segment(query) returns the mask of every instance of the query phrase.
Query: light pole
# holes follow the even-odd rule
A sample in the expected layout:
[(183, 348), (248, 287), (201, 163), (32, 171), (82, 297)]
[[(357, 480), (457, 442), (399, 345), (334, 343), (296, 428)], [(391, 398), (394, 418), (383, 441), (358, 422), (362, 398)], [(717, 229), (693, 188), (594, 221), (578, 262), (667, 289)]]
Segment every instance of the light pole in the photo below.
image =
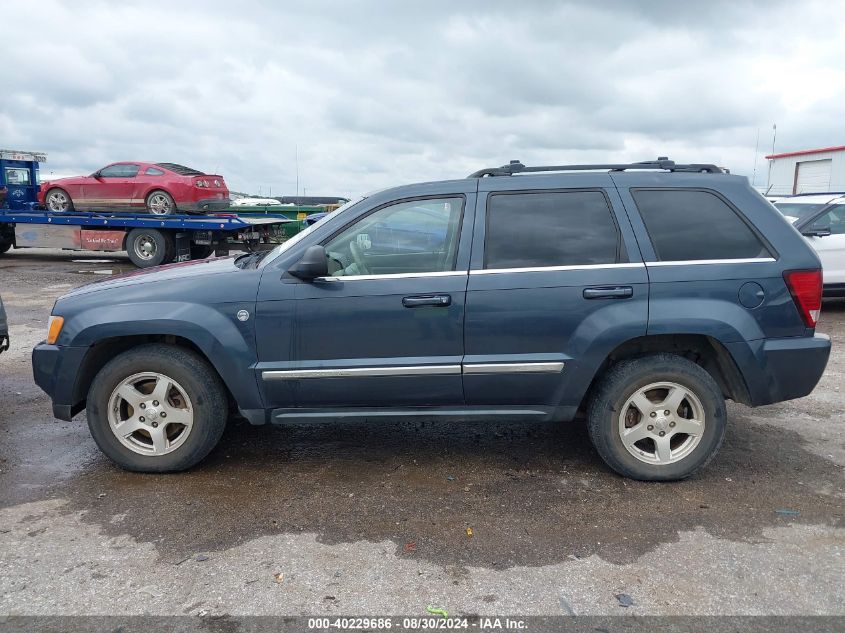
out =
[[(767, 184), (766, 193), (768, 194), (771, 188), (770, 179), (771, 181), (771, 173), (774, 159), (772, 157), (769, 161), (768, 169)], [(774, 155), (775, 151), (776, 134), (777, 128), (776, 123), (773, 123), (773, 131), (772, 148), (771, 155)]]

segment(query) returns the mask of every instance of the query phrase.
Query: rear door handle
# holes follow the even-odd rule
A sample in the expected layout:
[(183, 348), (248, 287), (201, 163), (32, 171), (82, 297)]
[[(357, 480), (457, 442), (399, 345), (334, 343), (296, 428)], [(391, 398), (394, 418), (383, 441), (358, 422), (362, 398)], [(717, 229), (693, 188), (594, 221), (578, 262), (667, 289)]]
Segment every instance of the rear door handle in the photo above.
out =
[(447, 307), (451, 304), (451, 295), (420, 295), (418, 296), (409, 296), (402, 299), (403, 307), (410, 308), (426, 306)]
[(616, 287), (596, 287), (583, 289), (583, 297), (586, 299), (619, 299), (633, 297), (633, 288), (628, 286), (618, 286)]

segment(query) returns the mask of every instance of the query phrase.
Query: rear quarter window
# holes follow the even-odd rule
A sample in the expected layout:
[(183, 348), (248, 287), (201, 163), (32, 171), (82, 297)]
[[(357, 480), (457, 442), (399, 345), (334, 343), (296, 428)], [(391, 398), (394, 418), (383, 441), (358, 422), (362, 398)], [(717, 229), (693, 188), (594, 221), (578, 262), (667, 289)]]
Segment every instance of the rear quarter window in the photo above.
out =
[(709, 191), (674, 189), (666, 190), (636, 189), (631, 191), (659, 261), (685, 261), (766, 258), (773, 255), (743, 218), (719, 196)]

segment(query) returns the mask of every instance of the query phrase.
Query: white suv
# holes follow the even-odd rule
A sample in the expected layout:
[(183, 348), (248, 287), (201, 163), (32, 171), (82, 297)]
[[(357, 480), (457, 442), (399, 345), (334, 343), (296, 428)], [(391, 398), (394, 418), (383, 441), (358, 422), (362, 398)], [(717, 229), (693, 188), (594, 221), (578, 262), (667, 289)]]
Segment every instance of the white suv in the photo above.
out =
[(824, 296), (845, 296), (845, 194), (841, 193), (798, 195), (778, 200), (773, 204), (804, 236), (817, 252), (822, 262), (824, 281)]

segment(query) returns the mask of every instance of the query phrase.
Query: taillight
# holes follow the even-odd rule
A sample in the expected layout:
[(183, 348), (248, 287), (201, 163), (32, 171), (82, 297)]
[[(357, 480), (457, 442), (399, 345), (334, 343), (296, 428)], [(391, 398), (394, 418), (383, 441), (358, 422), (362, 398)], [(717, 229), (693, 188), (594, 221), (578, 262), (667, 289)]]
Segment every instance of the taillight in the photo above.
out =
[(208, 186), (206, 181), (202, 180), (197, 180), (195, 184), (198, 187), (206, 187)]
[(817, 270), (785, 271), (783, 275), (787, 286), (806, 326), (814, 329), (820, 314), (823, 284), (822, 269)]

